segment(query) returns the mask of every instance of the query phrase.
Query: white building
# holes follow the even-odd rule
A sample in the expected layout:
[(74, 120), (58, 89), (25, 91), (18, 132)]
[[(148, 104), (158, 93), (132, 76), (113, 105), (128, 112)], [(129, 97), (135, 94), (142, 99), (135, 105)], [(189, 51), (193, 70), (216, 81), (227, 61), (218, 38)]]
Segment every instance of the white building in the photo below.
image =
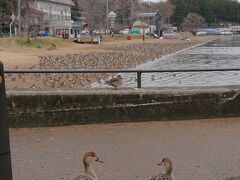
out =
[(236, 34), (240, 34), (240, 26), (231, 26), (229, 27), (232, 32)]
[(39, 30), (45, 30), (49, 31), (51, 35), (60, 35), (64, 32), (65, 36), (69, 35), (70, 30), (72, 26), (73, 21), (71, 19), (71, 6), (74, 6), (74, 3), (70, 0), (34, 0), (31, 4), (32, 8), (36, 10), (44, 13), (44, 15), (43, 19), (44, 23), (43, 22)]

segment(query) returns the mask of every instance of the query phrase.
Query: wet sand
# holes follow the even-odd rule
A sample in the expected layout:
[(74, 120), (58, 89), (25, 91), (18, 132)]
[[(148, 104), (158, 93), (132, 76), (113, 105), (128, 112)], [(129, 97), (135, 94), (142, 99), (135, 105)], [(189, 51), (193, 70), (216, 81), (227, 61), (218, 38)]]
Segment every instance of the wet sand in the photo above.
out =
[(226, 119), (221, 119), (182, 121), (154, 122), (142, 123), (112, 124), (59, 127), (24, 129), (11, 129), (10, 132), (14, 178), (17, 180), (52, 180), (69, 179), (74, 175), (83, 172), (82, 155), (87, 151), (92, 150), (96, 151), (105, 164), (94, 164), (100, 180), (134, 180), (138, 178), (142, 180), (146, 179), (160, 168), (156, 165), (165, 155), (172, 159), (174, 166), (174, 176), (176, 180), (220, 180), (227, 177), (240, 176), (240, 158), (239, 154), (240, 150), (240, 118), (228, 118)]

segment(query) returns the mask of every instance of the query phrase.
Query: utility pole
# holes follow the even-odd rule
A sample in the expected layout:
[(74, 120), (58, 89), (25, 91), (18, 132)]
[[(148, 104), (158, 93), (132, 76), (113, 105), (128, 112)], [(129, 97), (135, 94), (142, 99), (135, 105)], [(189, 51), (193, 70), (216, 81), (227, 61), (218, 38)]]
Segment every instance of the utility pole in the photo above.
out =
[(21, 0), (18, 0), (18, 37), (21, 33)]
[(134, 10), (134, 5), (133, 0), (131, 0), (131, 26), (133, 24)]
[(108, 21), (109, 7), (109, 0), (105, 0), (107, 1), (106, 6), (106, 12), (107, 10), (106, 14), (107, 12), (106, 19), (106, 24), (107, 28), (106, 26), (107, 30), (106, 34), (108, 34), (109, 28)]

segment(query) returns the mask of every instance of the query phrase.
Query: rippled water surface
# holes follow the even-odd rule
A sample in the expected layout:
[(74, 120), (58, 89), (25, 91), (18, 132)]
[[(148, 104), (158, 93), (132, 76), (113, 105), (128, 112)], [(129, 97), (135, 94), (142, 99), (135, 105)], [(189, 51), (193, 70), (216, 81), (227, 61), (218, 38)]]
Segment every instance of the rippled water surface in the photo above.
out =
[[(218, 68), (240, 68), (240, 36), (236, 36), (234, 37), (224, 37), (220, 39), (207, 43), (203, 45), (186, 50), (176, 54), (164, 57), (160, 59), (137, 66), (136, 69), (195, 69)], [(142, 87), (164, 87), (187, 86), (211, 86), (234, 85), (240, 85), (240, 72), (201, 72), (197, 73), (162, 73), (142, 74)], [(124, 87), (136, 87), (136, 74), (122, 74), (124, 81)]]

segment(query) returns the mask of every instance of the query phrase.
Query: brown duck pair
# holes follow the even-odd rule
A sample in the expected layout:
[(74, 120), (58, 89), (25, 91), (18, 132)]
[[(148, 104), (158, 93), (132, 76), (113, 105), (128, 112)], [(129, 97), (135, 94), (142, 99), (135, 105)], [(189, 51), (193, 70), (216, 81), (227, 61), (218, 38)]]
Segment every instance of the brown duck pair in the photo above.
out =
[[(95, 152), (88, 152), (84, 155), (83, 160), (83, 162), (85, 170), (85, 174), (76, 176), (77, 177), (73, 177), (72, 180), (98, 180), (98, 178), (92, 166), (90, 165), (95, 162), (105, 163), (99, 159)], [(158, 165), (162, 166), (164, 170), (164, 172), (156, 175), (150, 178), (150, 180), (174, 180), (172, 176), (172, 161), (168, 158), (163, 158), (161, 162)]]

